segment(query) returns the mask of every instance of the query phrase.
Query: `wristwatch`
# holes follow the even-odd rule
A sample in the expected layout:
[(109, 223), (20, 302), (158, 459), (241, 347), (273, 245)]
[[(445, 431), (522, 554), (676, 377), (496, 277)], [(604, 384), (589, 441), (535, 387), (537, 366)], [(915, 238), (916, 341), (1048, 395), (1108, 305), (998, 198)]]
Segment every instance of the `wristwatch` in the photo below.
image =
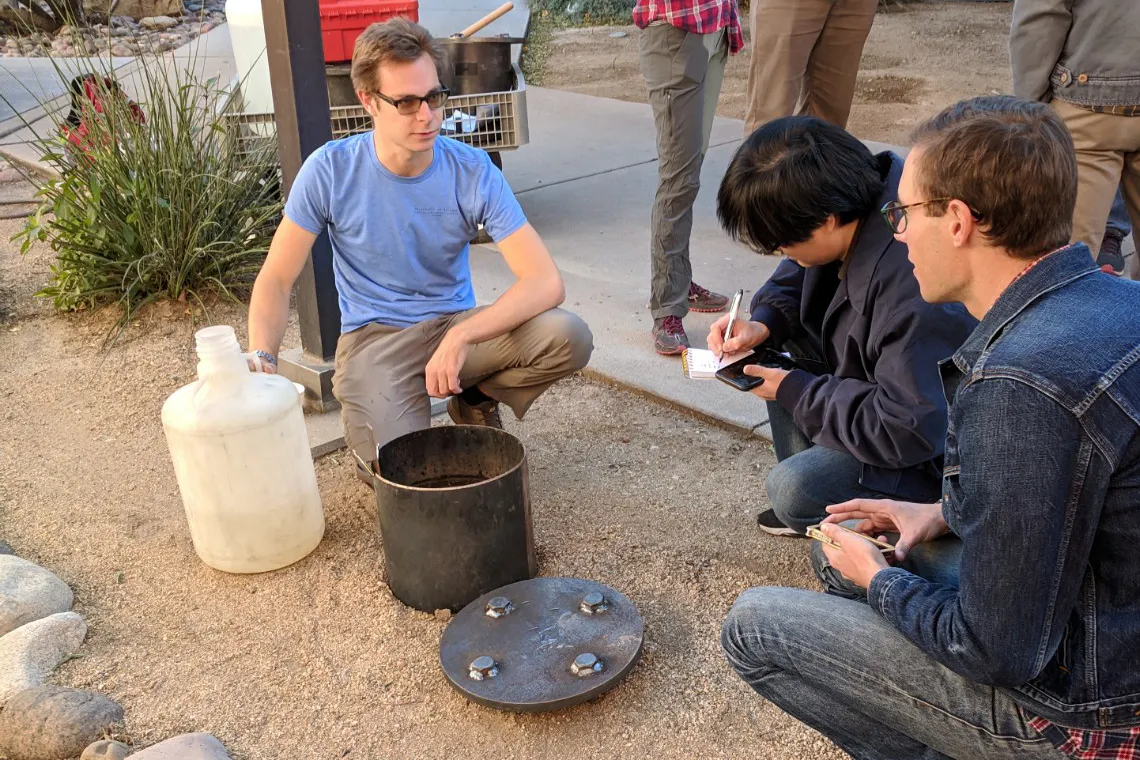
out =
[(265, 362), (277, 366), (277, 358), (273, 355), (265, 351), (258, 350), (254, 352), (255, 355)]

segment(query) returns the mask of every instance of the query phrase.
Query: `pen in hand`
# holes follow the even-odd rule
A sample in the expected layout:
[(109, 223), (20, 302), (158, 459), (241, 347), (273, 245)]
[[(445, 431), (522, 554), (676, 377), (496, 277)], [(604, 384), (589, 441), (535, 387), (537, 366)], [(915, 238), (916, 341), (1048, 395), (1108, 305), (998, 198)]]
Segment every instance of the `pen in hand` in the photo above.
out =
[(725, 351), (724, 346), (731, 337), (738, 310), (744, 294), (743, 289), (739, 289), (734, 296), (731, 304), (729, 320), (725, 329), (724, 336), (718, 356), (718, 361), (723, 359)]

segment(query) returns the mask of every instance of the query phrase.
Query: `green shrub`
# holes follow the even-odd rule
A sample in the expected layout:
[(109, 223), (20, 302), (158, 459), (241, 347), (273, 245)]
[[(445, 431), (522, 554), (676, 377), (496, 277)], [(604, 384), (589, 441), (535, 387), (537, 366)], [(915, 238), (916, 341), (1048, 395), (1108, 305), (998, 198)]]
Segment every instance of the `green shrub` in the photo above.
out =
[[(226, 94), (211, 81), (201, 81), (191, 73), (194, 64), (159, 58), (139, 61), (133, 76), (135, 86), (123, 85), (143, 110), (145, 121), (138, 124), (125, 97), (116, 97), (99, 84), (102, 113), (96, 114), (89, 99), (80, 98), (84, 120), (90, 128), (86, 150), (77, 150), (58, 131), (63, 115), (58, 116), (55, 134), (42, 135), (38, 143), (44, 160), (61, 174), (60, 180), (35, 180), (42, 204), (15, 239), (22, 239), (24, 253), (36, 241), (46, 241), (57, 254), (48, 284), (38, 293), (63, 311), (117, 304), (121, 311), (111, 338), (146, 304), (162, 299), (195, 300), (201, 304), (207, 293), (236, 298), (248, 289), (261, 266), (281, 210), (275, 141), (239, 145), (222, 111)], [(92, 59), (94, 72), (106, 65)]]

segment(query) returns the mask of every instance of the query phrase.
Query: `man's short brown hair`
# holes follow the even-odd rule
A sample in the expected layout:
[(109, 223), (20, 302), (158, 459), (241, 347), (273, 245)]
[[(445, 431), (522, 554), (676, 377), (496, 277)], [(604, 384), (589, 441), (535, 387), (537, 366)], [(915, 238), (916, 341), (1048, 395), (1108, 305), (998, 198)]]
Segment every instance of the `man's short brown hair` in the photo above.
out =
[(391, 63), (413, 63), (426, 54), (431, 57), (438, 71), (443, 69), (447, 59), (443, 49), (425, 28), (404, 18), (397, 18), (381, 23), (373, 23), (360, 34), (355, 43), (351, 67), (351, 77), (355, 91), (380, 92), (379, 71), (381, 66)]
[[(1046, 104), (1005, 96), (984, 96), (956, 103), (917, 128), (912, 139), (914, 147), (923, 151), (916, 178), (923, 200), (946, 198), (961, 200), (974, 212), (987, 239), (1018, 257), (1034, 258), (1069, 243), (1076, 197), (1077, 167), (1072, 139), (1062, 119)], [(946, 211), (947, 200), (929, 204), (926, 212), (939, 217)]]

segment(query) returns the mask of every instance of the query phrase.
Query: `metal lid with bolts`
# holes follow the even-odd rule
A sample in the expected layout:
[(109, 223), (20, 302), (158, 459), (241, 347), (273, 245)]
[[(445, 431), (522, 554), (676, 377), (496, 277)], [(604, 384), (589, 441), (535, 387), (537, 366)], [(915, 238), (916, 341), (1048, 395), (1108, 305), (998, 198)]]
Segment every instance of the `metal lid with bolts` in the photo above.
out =
[(618, 591), (590, 580), (567, 578), (538, 578), (506, 585), (473, 601), (456, 615), (441, 637), (440, 662), (452, 686), (469, 699), (485, 706), (517, 712), (537, 712), (560, 709), (592, 699), (614, 688), (641, 658), (645, 624), (632, 602)]

